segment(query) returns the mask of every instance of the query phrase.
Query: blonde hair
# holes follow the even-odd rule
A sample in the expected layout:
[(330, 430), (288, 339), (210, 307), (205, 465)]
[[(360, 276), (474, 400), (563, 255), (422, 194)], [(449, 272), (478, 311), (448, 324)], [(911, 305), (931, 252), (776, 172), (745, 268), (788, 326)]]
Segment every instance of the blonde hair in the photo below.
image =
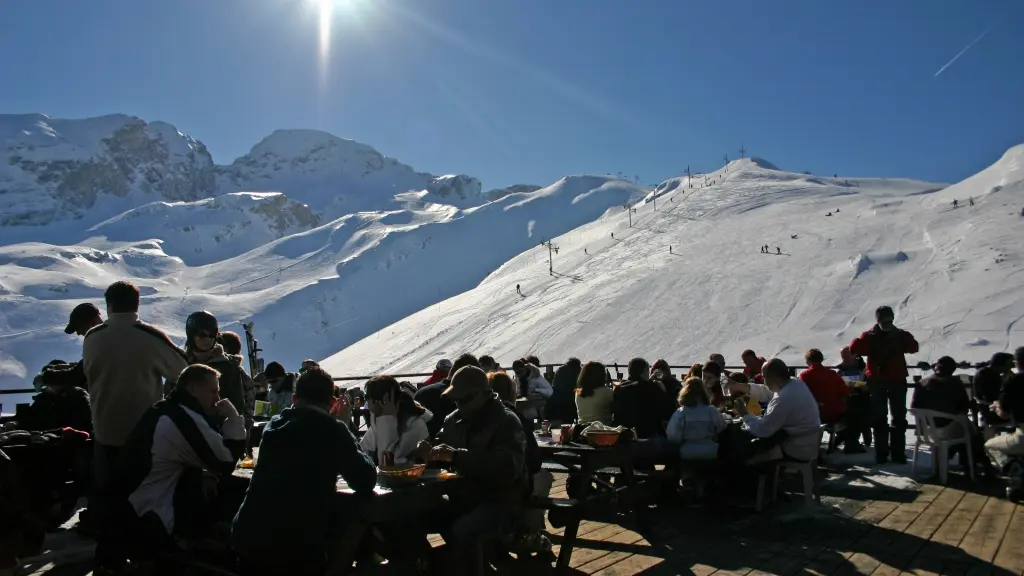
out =
[(680, 406), (693, 407), (711, 404), (702, 380), (700, 378), (692, 377), (685, 381), (683, 387), (678, 396), (678, 402)]

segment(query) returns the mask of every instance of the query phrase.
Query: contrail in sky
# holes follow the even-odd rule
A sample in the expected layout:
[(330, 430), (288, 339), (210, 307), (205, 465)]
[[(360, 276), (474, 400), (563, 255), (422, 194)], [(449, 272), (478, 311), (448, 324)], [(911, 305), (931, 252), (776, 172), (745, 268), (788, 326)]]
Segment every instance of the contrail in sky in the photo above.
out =
[(943, 66), (934, 74), (933, 78), (939, 75), (949, 67), (958, 59), (972, 47), (986, 36), (998, 25), (998, 21), (991, 25), (976, 38), (967, 45), (948, 62)]

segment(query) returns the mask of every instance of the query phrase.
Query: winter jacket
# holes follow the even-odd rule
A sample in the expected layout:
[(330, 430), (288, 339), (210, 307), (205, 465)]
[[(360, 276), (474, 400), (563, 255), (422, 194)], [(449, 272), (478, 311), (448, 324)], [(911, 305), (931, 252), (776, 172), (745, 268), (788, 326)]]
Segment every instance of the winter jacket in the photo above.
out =
[[(531, 364), (526, 364), (524, 369), (526, 374), (525, 382), (521, 381), (516, 374), (516, 382), (517, 389), (525, 391), (525, 397), (530, 400), (539, 401), (549, 399), (553, 394), (553, 387), (541, 373), (539, 368)], [(529, 406), (523, 411), (523, 415), (528, 419), (536, 419), (538, 416), (538, 410), (533, 406)]]
[(428, 410), (421, 415), (408, 416), (401, 431), (399, 429), (397, 416), (386, 415), (375, 417), (371, 415), (368, 427), (360, 442), (360, 446), (364, 453), (375, 458), (379, 467), (385, 464), (384, 453), (391, 450), (394, 454), (394, 464), (401, 464), (406, 462), (411, 452), (416, 448), (420, 441), (429, 439), (428, 423), (432, 418), (432, 413)]
[(820, 364), (814, 364), (799, 375), (799, 379), (805, 383), (818, 403), (819, 409), (819, 416), (822, 422), (829, 423), (837, 422), (847, 411), (847, 405), (846, 400), (851, 394), (849, 386), (838, 373)]
[(456, 449), (451, 465), (455, 472), (466, 479), (466, 486), (450, 496), (453, 504), (458, 509), (471, 509), (482, 503), (495, 502), (512, 509), (519, 508), (527, 486), (527, 472), (525, 462), (526, 439), (520, 418), (494, 395), (475, 411), (467, 415), (458, 410), (449, 415), (438, 435), (439, 442), (447, 444)]
[(762, 384), (750, 384), (750, 398), (769, 403), (763, 416), (746, 415), (743, 420), (752, 435), (759, 438), (769, 438), (781, 430), (788, 434), (781, 444), (782, 452), (789, 457), (801, 460), (809, 460), (818, 453), (818, 433), (820, 425), (817, 402), (804, 382), (798, 379), (791, 379), (782, 388), (778, 394), (773, 393), (768, 387)]
[(714, 406), (706, 405), (700, 405), (693, 407), (680, 407), (673, 414), (669, 421), (666, 432), (669, 442), (679, 446), (680, 457), (685, 460), (691, 460), (716, 459), (718, 454), (717, 436), (726, 429), (727, 423), (722, 415)]
[(528, 476), (528, 480), (532, 480), (532, 475), (541, 471), (543, 462), (535, 434), (527, 432), (530, 423), (520, 411), (518, 411), (513, 403), (503, 401), (504, 406), (513, 412), (519, 419), (524, 431), (525, 445), (525, 464)]
[(284, 410), (292, 405), (292, 397), (294, 393), (294, 383), (298, 376), (296, 373), (287, 373), (284, 377), (268, 379), (268, 385), (267, 400), (271, 405), (272, 415), (281, 414)]
[(761, 371), (763, 366), (766, 362), (766, 359), (762, 357), (757, 357), (757, 362), (756, 367), (751, 367), (745, 366), (743, 372), (752, 382), (763, 383), (763, 377)]
[(149, 512), (156, 513), (168, 534), (175, 533), (175, 492), (179, 481), (188, 469), (199, 469), (215, 474), (230, 474), (243, 451), (246, 434), (243, 416), (233, 415), (220, 423), (214, 418), (204, 415), (196, 402), (186, 392), (176, 392), (167, 399), (157, 403), (145, 413), (124, 447), (122, 467), (116, 478), (121, 494), (127, 494), (128, 500), (139, 517)]
[(909, 332), (898, 329), (886, 332), (877, 325), (852, 341), (849, 348), (853, 354), (867, 357), (866, 377), (870, 380), (886, 382), (905, 382), (908, 375), (905, 354), (916, 354), (919, 350), (918, 342)]
[(415, 400), (434, 415), (427, 424), (429, 433), (431, 438), (436, 437), (446, 419), (456, 408), (454, 402), (448, 397), (442, 394), (449, 384), (448, 379), (420, 388), (414, 396)]
[(613, 420), (612, 425), (635, 429), (638, 439), (645, 439), (665, 436), (665, 425), (677, 408), (677, 403), (657, 384), (648, 380), (628, 381), (613, 388), (613, 399), (612, 408)]
[(371, 458), (363, 453), (348, 427), (318, 407), (293, 406), (271, 419), (264, 430), (257, 462), (244, 500), (233, 521), (231, 539), (233, 547), (248, 560), (266, 559), (279, 561), (282, 551), (293, 558), (322, 559), (335, 543), (330, 538), (346, 520), (345, 511), (336, 506), (336, 485), (339, 474), (357, 494), (370, 494), (376, 483), (376, 469)]
[(978, 370), (974, 379), (974, 388), (975, 396), (979, 403), (987, 405), (997, 400), (1005, 378), (989, 365)]
[(854, 378), (858, 381), (862, 381), (864, 379), (866, 366), (864, 360), (861, 358), (856, 358), (849, 364), (844, 364), (842, 363), (836, 366), (836, 369), (842, 378)]
[(91, 433), (93, 428), (89, 393), (77, 386), (55, 388), (45, 387), (41, 393), (33, 397), (33, 401), (27, 411), (18, 412), (17, 423), (19, 429), (33, 431), (42, 431), (68, 427), (73, 429)]
[(242, 356), (225, 354), (223, 348), (220, 344), (216, 344), (211, 352), (202, 359), (192, 350), (185, 350), (189, 363), (200, 363), (210, 367), (220, 372), (219, 384), (221, 397), (229, 400), (237, 412), (243, 416), (247, 424), (252, 424), (255, 405), (255, 386), (251, 378), (244, 370)]
[(545, 419), (566, 423), (576, 422), (577, 414), (575, 399), (575, 390), (581, 370), (581, 366), (565, 364), (556, 370), (552, 387), (553, 389), (552, 395), (548, 398), (545, 409)]
[(661, 383), (666, 393), (670, 398), (677, 399), (682, 387), (681, 383), (671, 374), (656, 370), (652, 375), (652, 380)]
[(89, 385), (95, 440), (107, 446), (122, 446), (145, 412), (155, 403), (163, 398), (163, 379), (172, 385), (188, 363), (184, 352), (179, 348), (159, 329), (139, 321), (137, 313), (112, 313), (104, 323), (93, 328), (86, 334), (83, 345), (83, 369)]
[[(967, 414), (970, 406), (970, 402), (963, 382), (959, 377), (951, 375), (947, 376), (936, 374), (922, 380), (920, 387), (915, 390), (911, 404), (912, 408), (931, 410), (948, 414), (958, 415)], [(935, 418), (935, 424), (940, 427), (948, 425), (949, 420), (944, 418)]]
[(428, 385), (434, 384), (443, 380), (447, 379), (449, 375), (450, 370), (444, 370), (436, 369), (426, 380), (418, 385), (416, 389), (421, 389)]
[(1003, 411), (1009, 413), (1015, 421), (1018, 428), (1024, 427), (1024, 374), (1018, 373), (1014, 374), (1010, 374), (1003, 382), (998, 401)]

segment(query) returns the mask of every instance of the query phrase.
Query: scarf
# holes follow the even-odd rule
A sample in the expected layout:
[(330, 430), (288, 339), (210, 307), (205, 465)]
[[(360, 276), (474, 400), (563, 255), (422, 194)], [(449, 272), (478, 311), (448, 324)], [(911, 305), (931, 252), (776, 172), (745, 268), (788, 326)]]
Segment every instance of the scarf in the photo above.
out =
[(187, 347), (187, 354), (190, 362), (195, 363), (204, 363), (209, 361), (212, 359), (224, 356), (224, 350), (221, 344), (215, 344), (210, 350), (204, 351), (198, 350), (192, 346)]
[(214, 430), (220, 430), (224, 421), (216, 416), (208, 415), (195, 398), (183, 388), (176, 387), (167, 398), (167, 401), (175, 403), (192, 411), (202, 416)]

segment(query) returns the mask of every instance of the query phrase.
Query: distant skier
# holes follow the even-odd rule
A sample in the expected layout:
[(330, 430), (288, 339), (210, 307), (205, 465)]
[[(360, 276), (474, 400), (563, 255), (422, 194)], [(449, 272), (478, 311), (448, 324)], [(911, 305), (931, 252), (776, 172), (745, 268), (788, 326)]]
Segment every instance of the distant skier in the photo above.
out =
[(672, 254), (672, 247), (670, 244), (669, 249), (670, 254)]
[(793, 234), (792, 236), (791, 234), (791, 239), (795, 239), (794, 240), (798, 238), (798, 235), (797, 234)]
[(969, 197), (969, 206), (974, 206), (975, 204), (973, 198), (974, 197)]
[(614, 232), (611, 233), (611, 237), (612, 239), (616, 238), (614, 236)]
[(516, 286), (516, 290), (518, 295), (522, 296), (521, 287), (518, 283)]
[(777, 255), (781, 255), (781, 248), (779, 247), (777, 247)]
[(585, 250), (585, 255), (588, 255), (588, 252), (586, 247)]
[(954, 208), (954, 209), (958, 208), (958, 200), (956, 199), (954, 199), (952, 203)]
[(826, 216), (829, 217), (833, 216), (832, 215), (832, 212), (828, 212)]
[(835, 212), (838, 214), (840, 211), (840, 210), (838, 207)]

